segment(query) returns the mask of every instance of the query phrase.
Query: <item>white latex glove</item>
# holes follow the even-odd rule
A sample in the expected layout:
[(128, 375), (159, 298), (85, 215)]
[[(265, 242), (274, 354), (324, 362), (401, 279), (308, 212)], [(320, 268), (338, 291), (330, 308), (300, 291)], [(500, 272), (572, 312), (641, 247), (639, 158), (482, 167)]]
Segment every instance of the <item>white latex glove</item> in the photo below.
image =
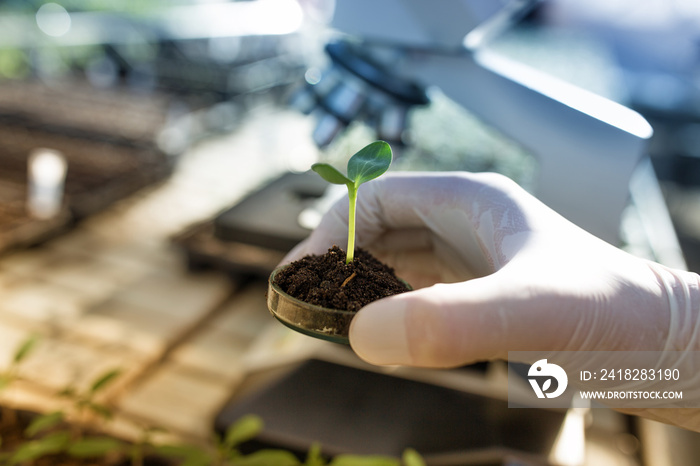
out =
[[(349, 333), (353, 350), (369, 363), (437, 367), (454, 367), (481, 360), (506, 359), (509, 351), (614, 351), (651, 350), (698, 351), (700, 327), (700, 281), (697, 274), (669, 268), (625, 253), (570, 223), (507, 178), (494, 174), (442, 173), (392, 173), (360, 187), (357, 208), (357, 245), (367, 249), (396, 269), (397, 274), (413, 285), (417, 290), (373, 302), (357, 313)], [(347, 199), (343, 199), (326, 214), (318, 228), (284, 259), (289, 262), (310, 253), (321, 254), (334, 244), (345, 247), (347, 235)], [(658, 409), (638, 413), (700, 431), (700, 410)], [(700, 386), (683, 395), (700, 397)]]

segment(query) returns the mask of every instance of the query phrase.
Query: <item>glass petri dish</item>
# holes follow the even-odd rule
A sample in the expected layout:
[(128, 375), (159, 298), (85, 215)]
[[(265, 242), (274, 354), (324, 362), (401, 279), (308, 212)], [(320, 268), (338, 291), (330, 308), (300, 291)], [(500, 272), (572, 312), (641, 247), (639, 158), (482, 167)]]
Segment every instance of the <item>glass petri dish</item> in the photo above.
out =
[(286, 326), (305, 335), (340, 344), (349, 345), (348, 335), (351, 321), (357, 312), (332, 309), (307, 303), (291, 296), (274, 284), (275, 276), (284, 266), (273, 271), (268, 281), (267, 304), (269, 310), (276, 319)]

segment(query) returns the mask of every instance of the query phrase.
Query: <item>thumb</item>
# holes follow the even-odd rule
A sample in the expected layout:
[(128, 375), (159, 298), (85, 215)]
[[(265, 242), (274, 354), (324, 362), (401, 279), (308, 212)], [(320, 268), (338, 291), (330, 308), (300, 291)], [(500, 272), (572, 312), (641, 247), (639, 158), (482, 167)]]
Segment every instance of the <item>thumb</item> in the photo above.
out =
[(507, 358), (508, 351), (527, 351), (555, 349), (566, 345), (571, 334), (571, 319), (551, 319), (551, 306), (547, 299), (541, 300), (533, 299), (527, 289), (520, 291), (515, 287), (505, 287), (498, 273), (456, 284), (440, 284), (376, 301), (361, 309), (352, 321), (349, 336), (352, 348), (361, 358), (373, 364), (386, 365), (393, 364), (437, 368), (456, 367), (477, 361)]
[(440, 284), (387, 298), (371, 303), (358, 312), (352, 322), (349, 335), (353, 350), (363, 359), (374, 364), (395, 364), (426, 367), (453, 367), (477, 360), (499, 357), (498, 344), (504, 340), (505, 323), (500, 316), (499, 306), (493, 284), (485, 277), (456, 284)]

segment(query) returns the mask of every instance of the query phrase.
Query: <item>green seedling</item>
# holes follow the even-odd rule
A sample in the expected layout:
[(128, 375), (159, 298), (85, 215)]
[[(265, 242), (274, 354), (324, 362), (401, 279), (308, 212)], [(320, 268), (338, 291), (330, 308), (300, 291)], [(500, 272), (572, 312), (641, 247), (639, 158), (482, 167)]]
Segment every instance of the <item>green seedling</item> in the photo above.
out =
[(392, 161), (392, 153), (390, 145), (383, 141), (375, 141), (359, 151), (350, 158), (347, 165), (347, 177), (331, 165), (324, 163), (314, 163), (311, 168), (328, 182), (335, 184), (345, 184), (348, 190), (349, 206), (348, 233), (348, 241), (346, 255), (346, 265), (354, 259), (355, 227), (357, 193), (360, 185), (378, 177), (387, 171)]
[(342, 454), (328, 460), (323, 456), (320, 444), (314, 443), (309, 447), (305, 460), (298, 459), (292, 452), (284, 449), (261, 449), (249, 454), (245, 454), (240, 451), (240, 445), (255, 438), (262, 432), (264, 425), (263, 420), (257, 415), (247, 415), (240, 418), (227, 429), (223, 436), (216, 436), (214, 450), (186, 444), (172, 445), (163, 445), (156, 447), (155, 451), (164, 457), (179, 460), (183, 466), (425, 466), (425, 462), (419, 454), (413, 449), (406, 449), (401, 459), (378, 455), (365, 455)]
[[(62, 390), (58, 395), (70, 399), (73, 403), (73, 410), (77, 419), (72, 423), (66, 422), (66, 413), (59, 411), (44, 414), (35, 418), (25, 430), (24, 434), (26, 439), (8, 458), (8, 464), (22, 464), (40, 458), (63, 453), (76, 458), (95, 458), (113, 454), (121, 454), (128, 451), (127, 445), (118, 439), (96, 435), (84, 435), (84, 414), (89, 413), (93, 414), (103, 421), (110, 420), (112, 413), (108, 407), (95, 401), (95, 397), (115, 380), (120, 374), (120, 369), (113, 369), (98, 376), (88, 388), (80, 391), (72, 387)], [(15, 356), (15, 360), (18, 364), (31, 351), (33, 344), (28, 340), (18, 351)]]
[(163, 456), (180, 460), (182, 465), (193, 466), (301, 466), (301, 462), (290, 451), (279, 449), (262, 449), (246, 455), (240, 452), (239, 445), (254, 438), (262, 431), (263, 422), (260, 417), (253, 415), (246, 415), (238, 420), (227, 429), (223, 436), (214, 436), (214, 449), (203, 448), (193, 445), (184, 444), (172, 445), (163, 445), (156, 447), (156, 452)]
[[(38, 345), (39, 339), (36, 335), (32, 335), (22, 342), (16, 349), (8, 368), (4, 371), (0, 373), (0, 394), (11, 386), (19, 377), (19, 369), (21, 364), (28, 358)], [(0, 427), (12, 426), (17, 424), (17, 418), (16, 411), (5, 404), (0, 405)]]
[(88, 417), (92, 415), (105, 421), (112, 419), (112, 410), (106, 405), (96, 401), (96, 397), (115, 381), (116, 381), (123, 371), (120, 368), (111, 369), (97, 376), (88, 387), (80, 390), (72, 386), (68, 386), (58, 393), (59, 396), (71, 400), (74, 416), (77, 420), (76, 428), (83, 424), (87, 424)]
[(38, 336), (32, 335), (22, 342), (16, 349), (9, 366), (6, 371), (0, 374), (0, 392), (11, 385), (13, 381), (17, 379), (17, 373), (20, 365), (35, 349), (39, 341)]
[[(327, 461), (322, 454), (320, 445), (316, 443), (310, 446), (304, 463), (290, 451), (282, 449), (263, 449), (245, 455), (240, 447), (244, 443), (257, 437), (263, 430), (264, 424), (261, 417), (253, 415), (243, 416), (230, 426), (222, 436), (215, 435), (213, 445), (207, 446), (182, 443), (171, 445), (157, 445), (151, 442), (151, 434), (164, 431), (155, 427), (144, 429), (142, 439), (134, 445), (110, 436), (89, 433), (81, 422), (84, 414), (91, 414), (104, 423), (112, 418), (112, 412), (108, 406), (96, 402), (95, 398), (120, 376), (121, 369), (113, 369), (99, 375), (88, 387), (79, 390), (71, 386), (58, 393), (72, 401), (73, 416), (69, 416), (61, 410), (37, 416), (24, 430), (24, 441), (15, 448), (0, 452), (0, 465), (20, 466), (40, 460), (53, 464), (58, 455), (66, 455), (80, 461), (93, 459), (101, 464), (101, 460), (130, 459), (131, 466), (143, 466), (145, 455), (150, 454), (179, 461), (184, 466), (426, 466), (420, 454), (411, 449), (405, 450), (401, 459), (383, 456), (339, 455)], [(38, 341), (33, 337), (23, 343), (16, 352), (13, 359), (13, 365), (19, 365), (31, 352)], [(104, 430), (98, 426), (92, 430)]]

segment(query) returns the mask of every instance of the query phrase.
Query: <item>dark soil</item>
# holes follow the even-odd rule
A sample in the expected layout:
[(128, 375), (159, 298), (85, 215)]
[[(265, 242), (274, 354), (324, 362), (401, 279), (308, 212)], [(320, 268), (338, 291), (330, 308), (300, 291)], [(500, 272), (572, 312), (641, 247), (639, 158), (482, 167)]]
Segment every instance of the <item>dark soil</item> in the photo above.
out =
[(351, 264), (345, 264), (346, 252), (334, 245), (328, 252), (322, 255), (308, 255), (292, 263), (276, 275), (274, 283), (289, 295), (308, 303), (339, 310), (357, 311), (369, 303), (386, 297), (411, 290), (404, 282), (397, 278), (392, 268), (379, 261), (367, 251), (360, 248), (356, 249), (355, 256)]

